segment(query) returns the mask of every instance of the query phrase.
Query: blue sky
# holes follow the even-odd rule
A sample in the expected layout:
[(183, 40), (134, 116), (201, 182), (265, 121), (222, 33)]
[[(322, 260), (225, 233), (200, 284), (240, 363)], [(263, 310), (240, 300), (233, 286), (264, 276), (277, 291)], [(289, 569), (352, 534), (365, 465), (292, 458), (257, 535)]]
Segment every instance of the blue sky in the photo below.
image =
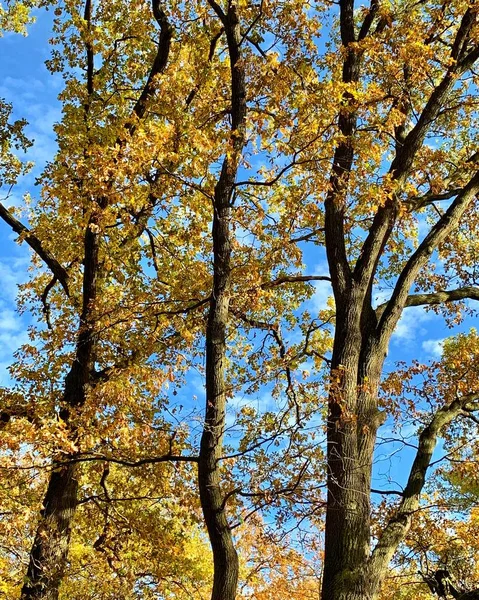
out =
[[(38, 21), (29, 27), (29, 37), (8, 34), (0, 40), (2, 50), (0, 66), (0, 96), (13, 103), (15, 117), (25, 117), (29, 123), (25, 133), (35, 142), (27, 157), (36, 164), (32, 172), (20, 182), (6, 204), (20, 204), (23, 194), (28, 192), (34, 197), (40, 192), (35, 185), (35, 177), (40, 173), (45, 162), (53, 157), (55, 149), (54, 123), (61, 119), (61, 111), (57, 96), (62, 86), (62, 78), (49, 73), (44, 64), (50, 55), (47, 41), (50, 35), (50, 15), (38, 14)], [(13, 353), (26, 339), (26, 327), (29, 321), (28, 315), (21, 316), (15, 312), (15, 298), (17, 285), (26, 279), (29, 251), (25, 246), (21, 247), (14, 243), (15, 236), (4, 224), (0, 222), (0, 385), (9, 383), (7, 367), (13, 360)], [(397, 360), (409, 361), (414, 358), (422, 361), (438, 358), (440, 354), (441, 341), (453, 332), (445, 327), (442, 317), (421, 308), (410, 308), (405, 311), (392, 340), (385, 370), (392, 370)], [(403, 480), (409, 461), (406, 457), (391, 456), (388, 450), (384, 455), (384, 461), (377, 464), (377, 474), (386, 473)], [(327, 283), (317, 281), (311, 307), (318, 310), (324, 308), (331, 291)], [(309, 274), (327, 274), (326, 262), (316, 256), (310, 259), (307, 270)], [(473, 323), (467, 319), (456, 331), (467, 331)], [(387, 425), (382, 435), (388, 435)], [(200, 397), (199, 407), (204, 405)], [(199, 388), (202, 382), (196, 382)]]
[[(2, 59), (0, 63), (0, 97), (13, 104), (15, 118), (26, 118), (29, 123), (25, 133), (35, 142), (28, 155), (28, 160), (35, 162), (35, 167), (30, 174), (21, 180), (4, 203), (8, 206), (21, 204), (23, 194), (29, 192), (33, 197), (39, 192), (34, 184), (35, 178), (41, 171), (43, 165), (53, 155), (55, 148), (53, 125), (60, 117), (60, 108), (57, 97), (61, 84), (61, 78), (51, 76), (47, 70), (44, 63), (49, 54), (48, 44), (50, 16), (43, 13), (37, 22), (30, 27), (28, 37), (7, 33), (0, 41)], [(29, 252), (27, 248), (14, 243), (15, 236), (7, 226), (1, 222), (0, 228), (0, 385), (7, 383), (9, 378), (6, 368), (12, 362), (13, 354), (20, 344), (26, 341), (26, 326), (29, 320), (27, 315), (21, 316), (15, 313), (15, 298), (18, 284), (26, 279), (29, 260)], [(7, 189), (1, 189), (0, 196), (4, 200)]]

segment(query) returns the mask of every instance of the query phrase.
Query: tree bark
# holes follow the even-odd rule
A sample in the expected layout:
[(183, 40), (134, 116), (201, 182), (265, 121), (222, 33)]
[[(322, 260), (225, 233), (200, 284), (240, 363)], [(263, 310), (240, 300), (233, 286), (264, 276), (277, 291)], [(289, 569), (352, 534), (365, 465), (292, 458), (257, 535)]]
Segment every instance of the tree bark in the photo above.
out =
[(205, 418), (198, 462), (198, 482), (202, 509), (213, 553), (214, 569), (212, 600), (235, 600), (239, 570), (238, 558), (226, 513), (226, 498), (221, 488), (221, 474), (219, 460), (222, 454), (226, 415), (227, 396), (225, 367), (227, 346), (226, 337), (228, 324), (231, 280), (231, 234), (230, 227), (232, 196), (241, 154), (245, 141), (246, 96), (245, 91), (245, 77), (240, 52), (241, 34), (235, 4), (231, 2), (226, 15), (216, 2), (209, 2), (224, 25), (231, 67), (231, 90), (232, 118), (230, 142), (233, 151), (224, 158), (220, 175), (215, 188), (213, 207), (214, 212), (212, 228), (213, 248), (213, 285), (206, 334), (206, 399)]
[[(376, 212), (355, 264), (349, 259), (346, 247), (344, 226), (349, 177), (354, 161), (354, 135), (356, 128), (356, 113), (350, 96), (345, 91), (338, 117), (338, 127), (343, 137), (335, 151), (329, 189), (325, 202), (325, 236), (327, 255), (336, 305), (336, 327), (332, 359), (327, 429), (328, 499), (326, 518), (324, 570), (321, 600), (374, 600), (384, 578), (390, 559), (407, 532), (413, 510), (417, 508), (426, 473), (439, 430), (450, 421), (460, 408), (439, 410), (428, 429), (421, 434), (419, 448), (402, 501), (371, 553), (370, 490), (376, 432), (382, 420), (378, 405), (378, 386), (390, 338), (405, 307), (426, 303), (435, 304), (476, 294), (475, 288), (435, 294), (410, 296), (410, 290), (420, 271), (440, 244), (455, 228), (479, 190), (479, 173), (471, 177), (408, 260), (398, 277), (390, 300), (376, 311), (372, 309), (371, 291), (378, 265), (398, 216), (399, 199), (393, 195)], [(479, 58), (479, 46), (471, 46), (469, 36), (477, 16), (469, 7), (464, 13), (451, 48), (451, 65), (445, 68), (444, 75), (432, 92), (414, 126), (397, 147), (389, 172), (398, 187), (405, 182), (432, 123), (437, 118), (457, 78)], [(370, 33), (372, 18), (368, 13), (356, 38), (353, 0), (340, 0), (340, 29), (344, 55), (342, 77), (344, 83), (359, 82), (362, 51), (356, 43)], [(378, 5), (372, 1), (370, 12)]]
[[(21, 600), (57, 600), (60, 586), (67, 561), (72, 524), (76, 509), (79, 471), (78, 465), (67, 460), (75, 459), (74, 455), (67, 456), (63, 455), (53, 461), (52, 470), (42, 508), (35, 538), (31, 551), (26, 579), (21, 592)], [(90, 383), (94, 365), (95, 338), (94, 333), (94, 303), (97, 296), (99, 261), (99, 235), (97, 226), (97, 216), (95, 212), (90, 218), (85, 231), (84, 242), (83, 303), (75, 359), (65, 380), (65, 388), (60, 417), (69, 431), (70, 439), (74, 440), (76, 435), (76, 427), (72, 420), (72, 412), (81, 408), (86, 398), (86, 388)]]
[(369, 598), (364, 569), (370, 554), (370, 495), (373, 455), (376, 431), (381, 422), (381, 414), (377, 407), (377, 391), (382, 364), (374, 338), (375, 316), (371, 308), (367, 309), (368, 292), (353, 282), (349, 301), (339, 310), (344, 316), (338, 324), (332, 360), (328, 420), (327, 424), (328, 494), (325, 537), (325, 558), (322, 591), (322, 600), (352, 600)]
[(77, 502), (78, 478), (78, 466), (74, 463), (62, 467), (58, 467), (52, 472), (43, 504), (40, 521), (30, 555), (30, 559), (25, 583), (22, 589), (21, 600), (57, 600), (59, 596), (59, 587), (63, 576), (68, 553), (72, 521), (75, 513)]

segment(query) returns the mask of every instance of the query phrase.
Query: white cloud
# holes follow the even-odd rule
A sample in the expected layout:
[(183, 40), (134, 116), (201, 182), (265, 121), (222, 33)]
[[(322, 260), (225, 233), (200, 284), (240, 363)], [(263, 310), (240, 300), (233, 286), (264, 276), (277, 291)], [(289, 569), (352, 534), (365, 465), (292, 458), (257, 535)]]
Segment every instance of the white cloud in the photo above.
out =
[(428, 333), (425, 323), (432, 320), (437, 316), (433, 313), (427, 312), (421, 307), (411, 307), (405, 309), (395, 329), (392, 339), (393, 344), (397, 345), (417, 343), (418, 338), (422, 337)]
[(19, 330), (22, 326), (21, 320), (17, 314), (13, 310), (8, 309), (0, 311), (0, 331), (15, 331)]
[(5, 363), (9, 365), (13, 362), (13, 353), (17, 351), (22, 345), (28, 342), (28, 335), (25, 329), (14, 333), (10, 332), (0, 332), (0, 356)]
[(27, 266), (29, 263), (29, 257), (20, 257), (18, 258), (12, 258), (8, 263), (4, 261), (0, 261), (0, 279), (1, 283), (0, 290), (0, 385), (4, 385), (10, 381), (10, 377), (7, 369), (14, 359), (13, 354), (20, 346), (28, 341), (28, 335), (27, 331), (28, 321), (28, 315), (21, 315), (15, 311), (15, 300), (18, 289), (18, 284), (22, 282), (27, 276)]
[(445, 339), (429, 339), (422, 342), (422, 348), (427, 354), (436, 359), (441, 357), (444, 343)]
[(30, 260), (28, 256), (14, 258), (8, 263), (0, 260), (0, 279), (1, 283), (0, 290), (0, 299), (4, 301), (0, 304), (6, 304), (11, 306), (15, 300), (18, 290), (18, 285), (27, 279), (27, 270)]
[(0, 96), (13, 103), (15, 118), (21, 117), (26, 119), (28, 123), (25, 129), (26, 136), (33, 141), (33, 145), (28, 151), (26, 155), (20, 154), (21, 159), (35, 162), (35, 168), (31, 175), (24, 178), (23, 184), (30, 187), (35, 177), (39, 175), (46, 162), (53, 157), (57, 149), (55, 133), (52, 126), (61, 120), (61, 114), (59, 102), (55, 98), (57, 94), (56, 81), (50, 81), (50, 77), (45, 77), (45, 81), (32, 77), (25, 78), (8, 76), (2, 80), (0, 87)]

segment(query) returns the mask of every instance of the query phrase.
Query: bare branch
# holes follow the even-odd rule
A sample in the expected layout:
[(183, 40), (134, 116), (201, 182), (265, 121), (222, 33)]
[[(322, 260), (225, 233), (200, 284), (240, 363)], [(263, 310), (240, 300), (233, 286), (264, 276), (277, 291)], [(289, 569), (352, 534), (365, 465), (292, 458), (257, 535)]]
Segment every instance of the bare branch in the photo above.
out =
[(289, 276), (288, 275), (284, 276), (281, 276), (274, 280), (261, 284), (260, 287), (262, 289), (267, 289), (271, 288), (288, 283), (297, 283), (301, 282), (305, 283), (315, 281), (324, 281), (331, 282), (331, 278), (328, 276), (302, 275), (293, 276), (293, 275)]
[(401, 496), (401, 498), (404, 494), (404, 492), (396, 490), (386, 490), (374, 489), (370, 489), (371, 493), (373, 493), (383, 495), (394, 495)]
[(106, 463), (111, 463), (129, 467), (139, 467), (150, 464), (169, 462), (198, 462), (198, 458), (194, 456), (186, 456), (167, 453), (163, 455), (154, 457), (149, 457), (137, 460), (130, 460), (110, 457), (102, 454), (89, 455), (79, 455), (65, 461), (57, 461), (54, 466), (59, 467), (74, 463), (93, 462), (102, 461)]
[[(440, 304), (468, 299), (479, 300), (479, 287), (467, 286), (451, 290), (442, 290), (432, 293), (421, 293), (410, 295), (407, 298), (404, 307), (423, 306), (431, 306)], [(389, 301), (377, 306), (376, 313), (379, 320), (384, 312), (389, 302)]]

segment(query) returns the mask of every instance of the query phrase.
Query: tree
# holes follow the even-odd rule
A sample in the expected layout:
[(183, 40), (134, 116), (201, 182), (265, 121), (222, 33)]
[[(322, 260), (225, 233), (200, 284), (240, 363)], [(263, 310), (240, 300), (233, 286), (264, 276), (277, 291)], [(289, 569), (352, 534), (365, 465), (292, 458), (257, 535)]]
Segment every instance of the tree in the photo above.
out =
[[(326, 520), (325, 563), (322, 599), (374, 598), (397, 546), (403, 540), (418, 502), (439, 432), (457, 416), (475, 407), (476, 388), (440, 407), (420, 435), (417, 454), (400, 502), (371, 550), (370, 501), (371, 476), (376, 432), (384, 417), (379, 409), (377, 392), (389, 341), (403, 310), (412, 305), (434, 305), (452, 300), (476, 296), (476, 289), (467, 287), (452, 291), (442, 287), (452, 276), (446, 265), (444, 276), (434, 276), (428, 267), (434, 252), (453, 251), (449, 265), (457, 255), (451, 237), (474, 210), (479, 181), (474, 162), (475, 145), (461, 126), (468, 77), (479, 55), (476, 39), (476, 8), (406, 6), (398, 6), (390, 12), (374, 2), (357, 25), (353, 2), (341, 2), (340, 7), (340, 32), (343, 49), (342, 80), (345, 89), (337, 123), (342, 136), (335, 149), (330, 185), (325, 200), (325, 242), (336, 305), (336, 328), (330, 375), (339, 379), (339, 384), (330, 390), (328, 430), (328, 504)], [(378, 142), (378, 168), (381, 173), (380, 198), (368, 206), (367, 198), (361, 197), (363, 179), (359, 170), (364, 149), (363, 131), (373, 131), (366, 138), (371, 146)], [(418, 211), (447, 199), (446, 208), (438, 210), (427, 235), (418, 243), (407, 242), (408, 228)], [(373, 286), (388, 259), (392, 268), (392, 296), (375, 310), (373, 306)], [(358, 95), (371, 93), (379, 80), (388, 99), (386, 118), (381, 120), (380, 100), (376, 100), (373, 112)], [(354, 208), (364, 217), (367, 226), (355, 247), (347, 243), (354, 224)], [(374, 62), (367, 59), (373, 47), (374, 52), (388, 50), (388, 60), (378, 74)], [(444, 170), (436, 161), (448, 145), (451, 149), (451, 165)], [(426, 147), (425, 141), (431, 133), (439, 137), (438, 150)], [(454, 273), (465, 286), (470, 280), (467, 267), (460, 273)], [(429, 293), (410, 295), (413, 284)], [(409, 35), (413, 35), (418, 53), (413, 56)], [(388, 169), (384, 168), (385, 151), (392, 154)], [(391, 265), (390, 254), (397, 251), (400, 258)], [(396, 86), (389, 77), (401, 74)], [(367, 185), (372, 195), (375, 186)], [(398, 63), (393, 58), (397, 48)], [(447, 135), (452, 129), (454, 140)]]
[[(166, 285), (138, 268), (145, 255), (141, 239), (159, 200), (153, 190), (159, 178), (150, 178), (151, 161), (142, 169), (144, 146), (136, 144), (136, 159), (127, 142), (136, 133), (145, 116), (147, 101), (155, 94), (154, 80), (165, 70), (171, 42), (171, 28), (159, 4), (152, 3), (154, 22), (159, 29), (159, 38), (141, 92), (132, 100), (111, 93), (111, 86), (118, 86), (114, 63), (96, 67), (97, 48), (117, 51), (116, 31), (104, 31), (102, 42), (91, 37), (93, 14), (102, 14), (108, 7), (93, 8), (87, 0), (81, 13), (74, 2), (56, 10), (57, 42), (63, 45), (63, 53), (55, 52), (50, 66), (53, 71), (64, 69), (68, 81), (64, 99), (65, 122), (58, 128), (59, 153), (43, 174), (43, 197), (30, 217), (29, 229), (2, 205), (1, 216), (33, 250), (49, 272), (42, 269), (26, 291), (42, 301), (42, 318), (46, 325), (33, 334), (43, 346), (43, 360), (37, 360), (37, 349), (31, 345), (24, 347), (15, 369), (19, 390), (6, 392), (2, 415), (3, 423), (14, 417), (27, 418), (38, 426), (31, 443), (36, 445), (45, 420), (57, 420), (50, 443), (53, 459), (21, 598), (57, 598), (66, 563), (73, 520), (78, 504), (81, 455), (86, 451), (99, 451), (112, 434), (118, 443), (118, 431), (96, 430), (92, 424), (98, 417), (107, 422), (104, 414), (98, 413), (98, 405), (107, 411), (109, 403), (116, 416), (124, 410), (130, 419), (141, 415), (141, 395), (150, 393), (157, 397), (168, 373), (156, 368), (150, 354), (169, 353), (172, 319), (186, 311), (182, 299), (164, 300), (178, 303), (174, 311), (160, 311), (161, 295), (150, 305), (148, 298), (155, 295), (155, 287)], [(154, 29), (150, 19), (145, 22), (143, 9), (128, 12), (126, 40), (142, 39)], [(107, 97), (111, 99), (109, 119), (97, 118)], [(135, 58), (131, 57), (122, 74), (126, 86), (131, 86), (127, 74)], [(150, 317), (142, 320), (141, 333), (133, 321), (150, 309)], [(166, 433), (164, 460), (168, 460), (173, 452)], [(6, 138), (17, 135), (18, 123), (5, 130)], [(136, 49), (149, 60), (152, 45)], [(155, 447), (162, 448), (161, 436), (155, 435)], [(124, 185), (132, 200), (123, 202)], [(84, 69), (85, 77), (75, 75), (75, 69)], [(120, 385), (124, 404), (117, 402)], [(148, 415), (155, 410), (151, 404), (144, 409)], [(127, 288), (122, 285), (128, 276), (130, 284)], [(113, 16), (121, 20), (121, 10)]]
[[(267, 509), (280, 522), (309, 518), (326, 508), (322, 600), (371, 600), (378, 595), (391, 559), (411, 527), (439, 435), (478, 409), (478, 382), (462, 375), (469, 359), (460, 344), (451, 344), (444, 361), (429, 372), (441, 393), (425, 416), (408, 482), (379, 528), (372, 520), (371, 482), (377, 431), (394, 411), (392, 379), (379, 392), (390, 339), (404, 311), (417, 305), (433, 308), (454, 322), (467, 299), (478, 300), (475, 244), (479, 187), (476, 102), (479, 6), (455, 0), (431, 3), (400, 1), (356, 8), (352, 0), (312, 5), (300, 2), (197, 2), (93, 4), (88, 1), (56, 7), (56, 44), (49, 67), (64, 74), (63, 121), (57, 127), (59, 151), (42, 176), (42, 197), (28, 214), (29, 228), (3, 206), (0, 215), (43, 262), (23, 294), (44, 323), (33, 334), (43, 347), (25, 346), (13, 371), (18, 387), (5, 392), (2, 422), (19, 421), (24, 443), (37, 450), (44, 439), (52, 466), (22, 598), (57, 598), (67, 561), (70, 533), (78, 502), (83, 461), (117, 462), (131, 468), (150, 463), (186, 465), (181, 477), (191, 485), (189, 466), (198, 468), (197, 490), (213, 553), (213, 600), (234, 600), (240, 570), (233, 536), (234, 518)], [(202, 361), (204, 344), (205, 413), (199, 446), (167, 416), (166, 380), (183, 390), (183, 373)], [(285, 400), (281, 408), (257, 413), (248, 406), (239, 417), (243, 437), (225, 446), (228, 401), (236, 394), (262, 389)], [(330, 281), (335, 306), (311, 316), (307, 301), (315, 280)], [(320, 438), (321, 395), (327, 392), (327, 458), (306, 423), (313, 423)], [(302, 263), (319, 263), (325, 252), (329, 273), (311, 275)], [(11, 125), (3, 124), (5, 141), (20, 134), (21, 124)], [(400, 389), (419, 370), (413, 366), (401, 374)], [(312, 361), (313, 377), (297, 378), (306, 361)], [(327, 499), (317, 494), (326, 470)], [(319, 36), (322, 24), (327, 23), (327, 43)], [(8, 154), (14, 180), (19, 167)], [(140, 440), (141, 422), (147, 429), (146, 440)]]
[[(59, 151), (42, 176), (42, 197), (29, 214), (29, 228), (2, 205), (1, 218), (31, 247), (43, 264), (26, 289), (26, 302), (40, 300), (42, 324), (31, 336), (43, 345), (41, 359), (35, 345), (25, 345), (13, 370), (19, 388), (5, 391), (2, 420), (23, 419), (35, 426), (28, 436), (23, 430), (23, 443), (32, 443), (32, 458), (41, 438), (51, 451), (51, 471), (21, 595), (25, 599), (58, 597), (67, 562), (72, 527), (80, 500), (82, 462), (92, 460), (114, 461), (132, 467), (150, 463), (198, 463), (199, 494), (215, 560), (213, 598), (234, 598), (238, 575), (237, 559), (225, 513), (226, 493), (221, 490), (219, 462), (225, 425), (226, 381), (226, 329), (229, 323), (231, 219), (234, 186), (245, 141), (246, 95), (239, 20), (234, 3), (224, 12), (216, 3), (189, 7), (173, 4), (166, 13), (160, 4), (116, 7), (107, 2), (97, 6), (74, 2), (55, 8), (55, 45), (49, 67), (64, 74), (67, 86), (62, 94), (64, 118), (57, 128)], [(184, 456), (185, 437), (155, 413), (163, 408), (161, 402), (143, 403), (144, 395), (162, 399), (161, 387), (168, 378), (180, 381), (184, 351), (194, 357), (193, 344), (202, 333), (206, 344), (206, 416), (199, 452)], [(159, 429), (158, 419), (163, 426), (146, 458), (144, 438), (136, 456), (133, 427), (144, 421), (153, 433)], [(227, 60), (213, 61), (220, 37), (225, 36)], [(211, 201), (213, 206), (211, 238), (205, 234)], [(210, 238), (214, 246), (211, 284), (208, 264)], [(171, 51), (173, 32), (179, 33), (182, 45)], [(47, 419), (50, 425), (44, 437), (41, 432)], [(198, 93), (207, 82), (207, 93), (202, 97)]]

